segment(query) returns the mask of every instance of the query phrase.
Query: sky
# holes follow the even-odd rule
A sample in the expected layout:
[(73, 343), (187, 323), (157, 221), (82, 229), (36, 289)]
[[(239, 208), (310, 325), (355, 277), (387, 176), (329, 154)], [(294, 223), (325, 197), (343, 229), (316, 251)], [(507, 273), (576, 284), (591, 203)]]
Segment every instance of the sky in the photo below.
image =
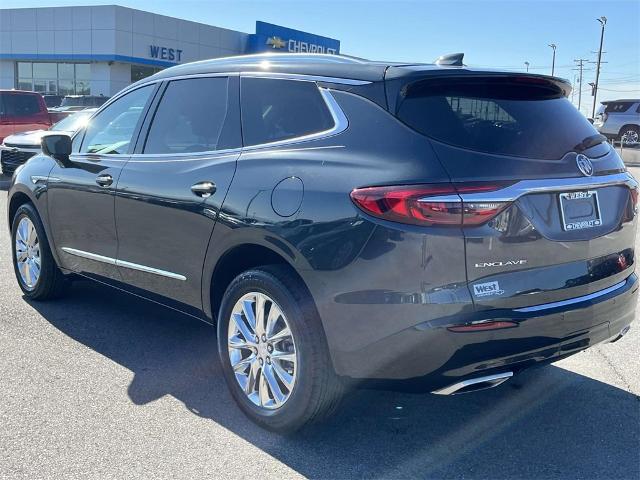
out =
[[(640, 97), (640, 0), (539, 0), (535, 1), (507, 0), (416, 0), (412, 1), (374, 0), (299, 0), (295, 1), (279, 0), (246, 1), (242, 0), (139, 0), (95, 1), (1, 0), (2, 8), (49, 6), (116, 4), (242, 31), (254, 33), (256, 19), (339, 39), (342, 53), (379, 60), (430, 62), (444, 53), (464, 52), (466, 65), (522, 70), (526, 68), (524, 62), (529, 62), (531, 72), (551, 74), (552, 57), (551, 42), (557, 45), (555, 74), (576, 83), (575, 59), (596, 60), (601, 28), (597, 18), (607, 16), (603, 53), (598, 100)], [(595, 63), (585, 63), (582, 93), (582, 110), (590, 116), (592, 100), (589, 83), (595, 79)], [(572, 100), (577, 104), (577, 88)]]

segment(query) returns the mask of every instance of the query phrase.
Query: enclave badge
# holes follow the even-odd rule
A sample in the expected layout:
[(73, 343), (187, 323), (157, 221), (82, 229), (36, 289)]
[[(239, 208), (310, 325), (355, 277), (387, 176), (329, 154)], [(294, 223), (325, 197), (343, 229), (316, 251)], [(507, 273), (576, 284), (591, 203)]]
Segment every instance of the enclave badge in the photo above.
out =
[(593, 167), (592, 163), (588, 157), (582, 154), (578, 154), (576, 157), (576, 163), (580, 171), (586, 176), (592, 176), (593, 172)]

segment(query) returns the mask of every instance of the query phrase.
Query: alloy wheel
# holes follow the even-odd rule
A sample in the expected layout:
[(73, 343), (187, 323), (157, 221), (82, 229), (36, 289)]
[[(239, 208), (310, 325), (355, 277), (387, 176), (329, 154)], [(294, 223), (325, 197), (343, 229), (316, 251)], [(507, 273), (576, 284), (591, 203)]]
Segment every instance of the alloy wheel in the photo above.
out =
[(298, 360), (294, 338), (285, 315), (275, 301), (265, 294), (258, 292), (250, 292), (241, 297), (236, 303), (232, 311), (228, 329), (228, 350), (231, 366), (236, 380), (247, 397), (254, 405), (271, 410), (279, 408), (289, 399), (296, 383)]
[(15, 260), (19, 274), (24, 285), (29, 289), (34, 289), (40, 277), (41, 267), (40, 244), (34, 224), (28, 217), (23, 217), (20, 221), (17, 227), (15, 241)]
[(621, 139), (623, 144), (627, 145), (631, 145), (636, 144), (639, 142), (640, 136), (637, 130), (628, 130), (622, 135)]

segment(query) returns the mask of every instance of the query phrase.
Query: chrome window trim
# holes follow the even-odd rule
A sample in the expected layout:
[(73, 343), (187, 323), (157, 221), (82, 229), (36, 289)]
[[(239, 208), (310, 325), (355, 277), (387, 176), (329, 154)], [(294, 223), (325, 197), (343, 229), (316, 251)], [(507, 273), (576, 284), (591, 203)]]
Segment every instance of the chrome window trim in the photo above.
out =
[(182, 281), (186, 281), (186, 277), (182, 275), (167, 271), (143, 265), (125, 261), (80, 250), (68, 247), (62, 247), (62, 250), (67, 253), (72, 255), (104, 263), (118, 267), (122, 267), (140, 271), (157, 275)]
[[(346, 116), (331, 93), (327, 88), (318, 87), (318, 88), (333, 119), (334, 126), (326, 130), (306, 135), (273, 142), (252, 145), (231, 149), (187, 153), (143, 154), (145, 153), (126, 155), (131, 158), (131, 162), (149, 162), (154, 160), (145, 160), (151, 158), (160, 158), (156, 162), (172, 161), (174, 158), (176, 162), (184, 158), (189, 161), (193, 161), (209, 159), (213, 157), (220, 157), (243, 153), (265, 148), (293, 145), (322, 138), (326, 138), (340, 133), (347, 129), (348, 125), (348, 121)], [(106, 154), (102, 156), (109, 158), (116, 157), (121, 157), (121, 155), (112, 154)]]
[(561, 301), (514, 309), (515, 312), (526, 313), (541, 311), (570, 305), (586, 301), (595, 299), (615, 291), (625, 286), (628, 280), (624, 280), (624, 281), (602, 290), (590, 294)]
[(624, 185), (635, 189), (638, 185), (635, 179), (628, 172), (592, 177), (578, 177), (551, 179), (523, 180), (502, 189), (491, 192), (469, 193), (461, 193), (460, 196), (465, 202), (512, 202), (526, 194), (553, 192), (564, 193), (564, 192), (597, 188), (619, 185)]
[(249, 151), (258, 149), (297, 144), (309, 141), (336, 135), (344, 131), (348, 128), (348, 119), (329, 90), (330, 89), (318, 87), (319, 90), (332, 117), (334, 124), (332, 128), (322, 131), (310, 134), (277, 141), (252, 145), (243, 147), (242, 152)]
[(112, 97), (93, 114), (91, 118), (106, 106), (125, 94), (139, 88), (161, 82), (194, 78), (243, 76), (248, 77), (258, 77), (276, 79), (283, 79), (330, 83), (341, 84), (356, 86), (371, 84), (371, 81), (346, 78), (301, 74), (278, 72), (273, 72), (254, 70), (246, 70), (248, 71), (209, 72), (195, 73), (163, 77), (149, 80), (134, 86), (130, 86)]

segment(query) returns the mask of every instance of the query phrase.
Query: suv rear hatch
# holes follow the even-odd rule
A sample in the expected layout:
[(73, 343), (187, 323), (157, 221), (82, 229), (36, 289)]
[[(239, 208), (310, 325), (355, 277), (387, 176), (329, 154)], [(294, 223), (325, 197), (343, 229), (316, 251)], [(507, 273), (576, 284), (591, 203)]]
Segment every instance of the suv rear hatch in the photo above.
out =
[[(464, 226), (467, 274), (470, 292), (478, 309), (530, 307), (580, 297), (616, 286), (634, 272), (634, 258), (636, 184), (615, 152), (565, 97), (571, 89), (565, 82), (550, 77), (515, 74), (470, 72), (463, 69), (441, 69), (436, 72), (424, 72), (421, 79), (414, 70), (405, 81), (400, 68), (389, 70), (389, 104), (394, 114), (408, 126), (430, 138), (433, 148), (462, 200), (463, 209), (486, 210), (488, 222)], [(480, 182), (482, 189), (467, 188)]]

